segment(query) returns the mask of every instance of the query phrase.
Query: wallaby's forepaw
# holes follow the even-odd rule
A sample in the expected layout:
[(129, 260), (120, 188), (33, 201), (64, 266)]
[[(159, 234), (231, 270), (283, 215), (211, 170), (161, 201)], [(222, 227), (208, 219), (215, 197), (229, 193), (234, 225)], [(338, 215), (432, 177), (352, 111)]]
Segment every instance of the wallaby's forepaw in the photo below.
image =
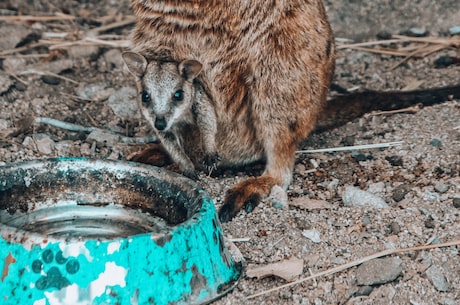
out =
[(219, 162), (220, 160), (221, 162), (221, 157), (216, 153), (212, 154), (206, 154), (203, 159), (203, 164), (207, 173), (211, 173), (212, 171), (217, 169)]
[(130, 161), (132, 161), (161, 167), (166, 166), (172, 164), (172, 162), (168, 154), (165, 150), (161, 144), (153, 144), (138, 153), (136, 153), (127, 159)]
[(199, 179), (198, 173), (194, 168), (192, 169), (183, 171), (183, 175), (191, 179), (196, 181), (197, 180)]
[(222, 223), (230, 220), (243, 208), (248, 212), (252, 212), (259, 203), (262, 198), (268, 196), (271, 189), (276, 183), (274, 178), (261, 176), (262, 177), (253, 177), (239, 183), (230, 190), (227, 194), (223, 205), (219, 211), (219, 218)]

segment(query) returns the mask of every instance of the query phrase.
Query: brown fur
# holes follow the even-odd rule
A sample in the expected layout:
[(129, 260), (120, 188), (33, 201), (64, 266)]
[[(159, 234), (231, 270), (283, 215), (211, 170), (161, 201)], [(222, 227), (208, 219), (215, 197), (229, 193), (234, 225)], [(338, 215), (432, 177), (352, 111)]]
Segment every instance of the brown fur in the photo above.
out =
[(287, 188), (291, 179), (296, 147), (313, 129), (318, 116), (326, 100), (326, 94), (333, 71), (335, 53), (332, 34), (321, 0), (257, 0), (253, 1), (231, 0), (131, 0), (137, 20), (133, 35), (134, 50), (153, 59), (161, 50), (170, 49), (172, 58), (178, 61), (193, 58), (203, 63), (203, 73), (198, 77), (213, 100), (217, 122), (216, 146), (224, 164), (241, 165), (262, 159), (266, 160), (266, 166), (262, 176), (249, 179), (238, 184), (231, 189), (219, 214), (222, 220), (229, 220), (246, 204), (267, 196), (274, 184)]

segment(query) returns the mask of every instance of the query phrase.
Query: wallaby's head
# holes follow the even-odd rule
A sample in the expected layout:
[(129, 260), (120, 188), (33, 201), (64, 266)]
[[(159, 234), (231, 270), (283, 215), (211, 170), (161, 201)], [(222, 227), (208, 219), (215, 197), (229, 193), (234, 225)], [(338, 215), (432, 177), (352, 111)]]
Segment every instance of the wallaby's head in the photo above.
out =
[(134, 52), (124, 52), (122, 56), (130, 72), (136, 77), (139, 97), (138, 98), (140, 108), (143, 115), (150, 124), (159, 131), (166, 131), (177, 123), (187, 119), (190, 116), (195, 92), (193, 81), (199, 74), (202, 68), (202, 64), (195, 60), (185, 60), (179, 63), (175, 62), (149, 61), (142, 55)]

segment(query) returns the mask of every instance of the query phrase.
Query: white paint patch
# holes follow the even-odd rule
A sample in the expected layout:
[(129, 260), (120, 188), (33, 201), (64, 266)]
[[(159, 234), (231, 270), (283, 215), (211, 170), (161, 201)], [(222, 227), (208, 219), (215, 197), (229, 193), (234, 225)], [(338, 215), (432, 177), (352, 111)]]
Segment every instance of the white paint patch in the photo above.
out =
[(58, 291), (49, 292), (45, 292), (46, 300), (40, 304), (36, 302), (32, 305), (47, 305), (45, 304), (54, 305), (85, 305), (92, 304), (94, 299), (110, 291), (110, 287), (118, 285), (125, 288), (126, 284), (125, 278), (128, 271), (125, 268), (118, 266), (113, 262), (108, 262), (105, 266), (105, 271), (99, 275), (99, 277), (84, 288), (75, 284), (65, 287)]
[(107, 254), (111, 255), (112, 254), (117, 251), (119, 251), (121, 244), (119, 241), (115, 241), (117, 242), (113, 242), (109, 244), (107, 250)]
[(91, 262), (93, 261), (93, 257), (91, 256), (90, 252), (82, 242), (78, 242), (80, 243), (70, 244), (71, 245), (60, 244), (60, 248), (63, 253), (63, 257), (76, 257), (80, 255), (80, 254), (85, 256), (88, 261)]
[(32, 304), (35, 305), (46, 305), (46, 299), (39, 299), (41, 300), (37, 300)]
[(118, 285), (125, 288), (126, 284), (125, 278), (127, 274), (127, 270), (125, 268), (118, 266), (113, 262), (107, 262), (105, 266), (106, 270), (98, 276), (100, 277), (91, 283), (90, 287), (93, 297), (97, 297), (102, 295), (106, 290), (108, 286), (113, 286)]

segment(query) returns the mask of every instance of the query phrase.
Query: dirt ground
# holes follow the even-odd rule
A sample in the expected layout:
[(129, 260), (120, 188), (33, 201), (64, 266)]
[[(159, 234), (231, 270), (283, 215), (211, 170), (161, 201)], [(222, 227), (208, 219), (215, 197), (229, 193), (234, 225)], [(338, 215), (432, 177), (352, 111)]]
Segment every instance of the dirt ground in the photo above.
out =
[[(303, 260), (302, 278), (386, 249), (401, 248), (460, 240), (460, 100), (449, 100), (441, 104), (405, 113), (368, 115), (335, 129), (310, 136), (300, 149), (312, 149), (393, 142), (403, 142), (396, 147), (327, 153), (298, 153), (293, 180), (288, 191), (290, 208), (276, 209), (267, 199), (251, 213), (242, 212), (232, 221), (222, 225), (227, 237), (235, 239), (249, 269), (295, 257)], [(145, 136), (149, 130), (132, 107), (120, 107), (119, 99), (133, 101), (134, 82), (121, 61), (121, 52), (127, 47), (132, 26), (128, 1), (7, 1), (0, 3), (0, 139), (0, 165), (22, 160), (66, 156), (101, 158), (124, 160), (143, 146), (121, 143), (115, 138), (108, 139), (33, 122), (36, 117), (47, 117), (84, 126), (93, 126), (131, 136)], [(397, 278), (363, 284), (362, 273), (381, 273), (378, 268), (363, 271), (355, 267), (253, 298), (247, 297), (288, 282), (272, 275), (261, 279), (250, 278), (245, 274), (232, 292), (219, 299), (215, 304), (316, 304), (436, 304), (449, 305), (460, 304), (460, 246), (453, 246), (395, 254), (401, 259), (397, 268), (382, 260), (383, 269), (395, 269)], [(334, 82), (348, 89), (400, 90), (407, 87), (426, 88), (460, 84), (460, 64), (436, 68), (435, 61), (442, 56), (460, 57), (460, 48), (444, 48), (430, 54), (401, 61), (403, 57), (344, 48), (339, 51)], [(217, 177), (200, 176), (200, 182), (220, 207), (227, 189), (240, 180), (259, 172), (260, 167), (245, 171), (228, 171)], [(388, 207), (346, 206), (342, 198), (348, 186), (353, 186), (372, 194), (385, 201)], [(391, 48), (411, 47), (416, 43), (391, 44)], [(394, 14), (385, 21), (389, 24), (402, 24), (390, 19), (402, 15)], [(430, 34), (446, 38), (447, 29)], [(55, 20), (36, 17), (62, 14)], [(21, 14), (35, 18), (17, 18), (7, 17)], [(309, 232), (317, 233), (316, 238), (306, 237)], [(330, 10), (336, 2), (329, 0)], [(296, 207), (296, 202), (308, 207)]]

